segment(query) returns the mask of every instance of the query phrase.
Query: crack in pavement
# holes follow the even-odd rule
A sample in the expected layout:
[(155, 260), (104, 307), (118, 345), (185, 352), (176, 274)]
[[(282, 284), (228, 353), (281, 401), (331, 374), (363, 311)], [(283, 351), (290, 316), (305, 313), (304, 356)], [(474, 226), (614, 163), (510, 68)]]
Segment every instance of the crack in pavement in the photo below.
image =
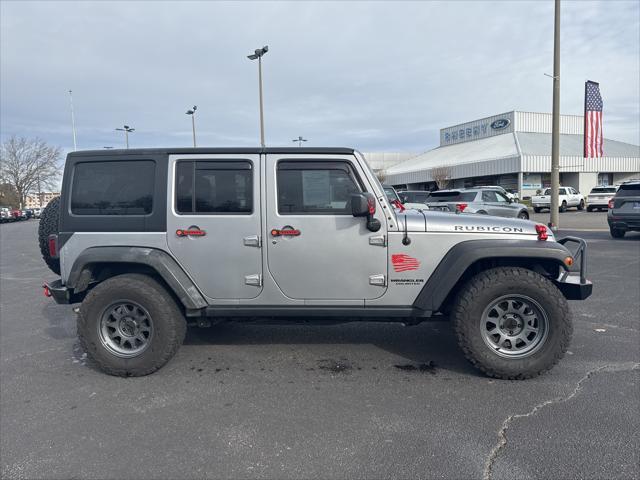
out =
[(535, 405), (529, 412), (522, 414), (513, 414), (507, 417), (503, 422), (498, 434), (498, 441), (491, 451), (484, 465), (483, 480), (491, 480), (493, 466), (501, 450), (506, 446), (507, 442), (506, 434), (512, 422), (517, 419), (532, 416), (545, 407), (552, 404), (564, 403), (577, 396), (582, 389), (583, 383), (597, 373), (604, 371), (614, 372), (640, 370), (640, 363), (635, 363), (630, 366), (618, 366), (609, 364), (590, 370), (579, 380), (574, 389), (567, 397), (556, 397)]

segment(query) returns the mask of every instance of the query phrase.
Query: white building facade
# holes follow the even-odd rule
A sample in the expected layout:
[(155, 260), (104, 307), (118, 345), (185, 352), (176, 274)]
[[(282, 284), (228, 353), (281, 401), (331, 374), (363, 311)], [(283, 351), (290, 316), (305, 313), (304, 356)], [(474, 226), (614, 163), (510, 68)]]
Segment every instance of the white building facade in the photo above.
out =
[[(386, 169), (386, 183), (399, 187), (431, 190), (435, 188), (434, 174), (449, 176), (449, 188), (459, 188), (486, 185), (500, 185), (508, 189), (519, 192), (520, 198), (528, 198), (539, 190), (550, 186), (551, 156), (551, 136), (552, 114), (513, 111), (446, 128), (440, 129), (440, 146)], [(604, 138), (604, 156), (600, 158), (583, 158), (583, 116), (560, 115), (560, 180), (562, 185), (574, 187), (585, 195), (595, 186), (616, 184), (632, 178), (640, 178), (640, 146)], [(606, 133), (606, 116), (604, 129)]]

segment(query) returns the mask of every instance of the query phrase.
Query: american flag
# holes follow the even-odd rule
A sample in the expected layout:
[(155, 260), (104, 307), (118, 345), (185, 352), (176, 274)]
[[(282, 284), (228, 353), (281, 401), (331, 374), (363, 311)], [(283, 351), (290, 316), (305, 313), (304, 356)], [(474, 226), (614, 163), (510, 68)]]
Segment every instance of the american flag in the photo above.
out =
[(413, 270), (417, 270), (421, 264), (417, 259), (405, 254), (392, 254), (392, 262), (395, 272), (401, 272)]
[(603, 157), (603, 131), (602, 117), (603, 103), (599, 88), (599, 84), (588, 80), (585, 84), (585, 101), (584, 124), (584, 158)]

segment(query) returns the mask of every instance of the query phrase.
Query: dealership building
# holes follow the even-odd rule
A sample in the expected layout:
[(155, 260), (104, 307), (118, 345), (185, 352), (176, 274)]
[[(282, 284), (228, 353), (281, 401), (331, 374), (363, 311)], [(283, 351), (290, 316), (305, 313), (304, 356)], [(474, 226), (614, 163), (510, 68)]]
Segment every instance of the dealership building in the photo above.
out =
[[(512, 111), (462, 124), (440, 129), (440, 146), (385, 169), (385, 183), (402, 188), (426, 190), (435, 190), (435, 178), (449, 178), (449, 188), (459, 188), (486, 185), (499, 185), (518, 192), (522, 199), (535, 194), (536, 190), (550, 187), (552, 114)], [(571, 186), (586, 195), (594, 186), (617, 184), (633, 178), (640, 178), (640, 146), (604, 138), (604, 156), (599, 158), (583, 158), (583, 133), (584, 121), (582, 116), (560, 115), (560, 185)]]

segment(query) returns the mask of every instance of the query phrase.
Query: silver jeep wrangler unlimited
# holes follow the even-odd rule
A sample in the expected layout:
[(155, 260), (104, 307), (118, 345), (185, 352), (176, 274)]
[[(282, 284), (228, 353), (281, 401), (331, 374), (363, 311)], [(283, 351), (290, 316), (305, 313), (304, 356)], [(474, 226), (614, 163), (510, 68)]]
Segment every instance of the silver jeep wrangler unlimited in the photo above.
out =
[[(585, 241), (573, 237), (556, 241), (547, 228), (529, 221), (468, 214), (407, 210), (391, 203), (361, 154), (348, 148), (195, 148), (73, 152), (67, 156), (61, 197), (43, 212), (39, 234), (44, 260), (62, 278), (45, 286), (45, 293), (64, 304), (82, 303), (78, 310), (78, 336), (88, 355), (103, 370), (112, 375), (135, 376), (150, 374), (164, 365), (182, 344), (188, 322), (203, 326), (231, 318), (280, 317), (293, 322), (302, 318), (395, 321), (413, 325), (441, 313), (449, 315), (465, 356), (478, 368), (492, 377), (511, 379), (529, 378), (550, 369), (565, 353), (573, 331), (567, 299), (583, 299), (591, 295), (592, 285), (585, 277)], [(564, 246), (568, 241), (577, 245), (573, 253)]]

